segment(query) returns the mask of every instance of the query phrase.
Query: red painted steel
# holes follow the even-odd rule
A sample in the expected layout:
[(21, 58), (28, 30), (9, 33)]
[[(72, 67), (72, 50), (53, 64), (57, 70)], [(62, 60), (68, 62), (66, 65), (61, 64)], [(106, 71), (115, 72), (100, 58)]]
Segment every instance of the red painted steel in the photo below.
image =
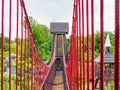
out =
[[(62, 35), (62, 51), (63, 59), (64, 71), (66, 76), (67, 74), (67, 69), (66, 71), (67, 64), (66, 63), (65, 50), (64, 52), (65, 48), (64, 50), (65, 41), (64, 43), (65, 39), (64, 41), (66, 35), (64, 35), (66, 34)], [(68, 80), (69, 79), (65, 77), (66, 81), (66, 83), (65, 81), (66, 85), (65, 83), (66, 87), (64, 85), (65, 89), (65, 90), (69, 90)], [(78, 90), (78, 82), (75, 83), (77, 83), (77, 88), (74, 90)], [(76, 80), (77, 78), (77, 82), (78, 80), (78, 74)], [(77, 70), (76, 69), (76, 71), (77, 71)]]
[[(75, 8), (76, 10), (75, 6), (75, 2), (76, 4), (75, 0), (74, 0), (74, 4), (73, 15), (72, 30), (71, 40), (70, 53), (69, 62), (67, 68), (66, 67), (68, 81), (69, 87), (70, 90), (71, 90), (75, 87), (72, 85), (74, 85), (73, 81), (74, 75), (73, 74), (74, 70), (73, 66), (74, 67), (73, 65), (74, 61), (73, 62), (74, 52), (75, 54), (74, 50), (73, 45), (74, 47), (74, 41), (73, 43), (74, 39), (74, 29), (75, 31), (74, 27), (75, 15), (75, 10), (76, 12)], [(73, 54), (72, 55), (72, 53), (73, 53)]]
[(74, 36), (73, 41), (74, 45), (74, 49), (73, 52), (76, 52), (72, 55), (74, 56), (73, 59), (73, 77), (75, 81), (73, 82), (74, 86), (74, 89), (77, 90), (78, 90), (78, 14), (77, 16), (78, 12), (78, 0), (76, 0), (75, 5), (75, 12), (74, 16), (75, 14), (74, 21), (74, 25), (73, 30), (74, 28), (74, 33), (72, 34), (74, 34), (73, 38)]
[(18, 31), (19, 25), (19, 0), (17, 0), (17, 6), (16, 4), (17, 9), (16, 14), (16, 90), (18, 90), (18, 33), (19, 29)]
[(8, 43), (9, 47), (9, 90), (13, 90), (12, 89), (11, 85), (12, 87), (11, 76), (12, 72), (11, 74), (12, 69), (11, 60), (11, 36), (12, 22), (12, 0), (10, 0), (10, 2), (9, 7), (10, 5), (9, 10), (9, 45)]
[(53, 53), (50, 64), (47, 66), (50, 66), (49, 71), (48, 69), (47, 75), (46, 75), (44, 80), (42, 84), (40, 89), (48, 90), (49, 88), (51, 90), (52, 89), (52, 85), (51, 85), (53, 82), (54, 76), (55, 78), (55, 67), (56, 63), (55, 65), (56, 55), (56, 47), (57, 35), (54, 35), (54, 48)]
[(81, 52), (82, 51), (81, 46), (82, 46), (81, 43), (81, 0), (79, 0), (79, 42), (80, 40), (79, 47), (79, 51), (80, 49), (79, 53), (80, 57), (79, 56), (80, 60), (80, 71), (79, 69), (80, 75), (79, 74), (80, 77), (80, 90), (82, 90), (82, 65)]
[(89, 75), (90, 77), (89, 72), (90, 74), (89, 69), (89, 9), (88, 11), (89, 4), (88, 0), (86, 0), (86, 20), (87, 34), (87, 90), (90, 90), (90, 86), (89, 82), (90, 84), (89, 80), (90, 82), (90, 78)]
[(79, 68), (78, 65), (78, 37), (79, 39), (78, 34), (78, 23), (79, 25), (78, 20), (78, 13), (79, 9), (78, 11), (79, 6), (78, 8), (79, 3), (78, 0), (76, 2), (77, 4), (76, 9), (77, 7), (76, 12), (76, 53), (77, 51), (76, 56), (76, 65), (75, 63), (76, 69), (75, 68), (76, 74), (76, 90), (79, 90), (78, 81), (78, 73), (79, 75), (78, 68)]
[(20, 53), (21, 51), (20, 58), (20, 90), (22, 90), (22, 66), (23, 54), (23, 6), (21, 6), (21, 49)]
[(100, 90), (104, 90), (104, 0), (100, 0), (100, 48), (101, 46), (100, 51)]
[[(28, 27), (28, 72), (30, 72), (30, 32)], [(28, 74), (28, 88), (30, 87), (30, 83), (29, 85), (30, 79), (30, 74)]]
[[(19, 0), (17, 0), (16, 3), (16, 36), (16, 90), (18, 90), (18, 83), (21, 83), (20, 84), (20, 90), (24, 89), (25, 90), (28, 88), (30, 89), (33, 86), (38, 89), (40, 89), (40, 88), (44, 82), (46, 76), (53, 64), (52, 64), (54, 61), (47, 66), (43, 64), (43, 63), (38, 52), (32, 32), (32, 28), (31, 28), (27, 13), (26, 9), (24, 5), (24, 1), (22, 0), (20, 0), (20, 2), (19, 4)], [(13, 12), (12, 11), (12, 0), (10, 0), (9, 15), (9, 62), (10, 60), (9, 67), (9, 86), (9, 90), (12, 90), (12, 75), (11, 70), (12, 72), (11, 57), (12, 51), (11, 46), (12, 48), (11, 43), (12, 20), (13, 22), (12, 16)], [(2, 0), (2, 14), (1, 25), (2, 25), (1, 29), (1, 33), (2, 41), (1, 39), (2, 44), (1, 57), (1, 89), (4, 90), (4, 0)], [(21, 46), (20, 47), (20, 51), (18, 49), (18, 36), (19, 36), (21, 35), (20, 42)], [(19, 22), (22, 22), (21, 23), (20, 30), (21, 28), (21, 34), (19, 32)], [(25, 22), (23, 22), (23, 17), (25, 17)], [(25, 24), (25, 29), (23, 29), (23, 24)], [(19, 82), (18, 77), (20, 77), (20, 82)], [(33, 81), (31, 78), (31, 76), (33, 76)], [(21, 20), (19, 21), (19, 17), (20, 17)], [(22, 14), (19, 16), (20, 12)], [(18, 51), (19, 52), (20, 52), (20, 56), (19, 55)], [(21, 11), (18, 10), (21, 8)], [(20, 61), (19, 62), (19, 57), (20, 57)], [(35, 63), (37, 63), (36, 67), (35, 64)], [(23, 74), (24, 76), (24, 81), (23, 78)], [(18, 62), (19, 64), (20, 62), (20, 66), (19, 66)], [(33, 70), (32, 68), (31, 66), (33, 66)], [(20, 71), (19, 68), (17, 67), (21, 67), (20, 68)], [(27, 75), (26, 73), (28, 73), (28, 76)], [(31, 79), (32, 81), (30, 84)], [(20, 3), (21, 6), (19, 6)], [(25, 32), (22, 31), (25, 30)], [(54, 58), (55, 57), (51, 58), (54, 59)], [(30, 62), (33, 61), (33, 63)], [(28, 66), (28, 68), (25, 67)], [(27, 78), (27, 76), (28, 77), (28, 81)], [(32, 52), (30, 51), (33, 50)], [(55, 56), (55, 51), (54, 54)], [(28, 82), (28, 87), (27, 85)], [(32, 45), (33, 43), (33, 47)], [(34, 57), (34, 61), (33, 59)], [(23, 61), (24, 59), (24, 63)], [(31, 54), (32, 53), (34, 54)], [(29, 65), (26, 65), (27, 64)]]
[(25, 27), (24, 32), (25, 32), (24, 39), (24, 90), (26, 90), (26, 35), (27, 31), (26, 33), (27, 28), (26, 21), (26, 17), (24, 23), (25, 24), (24, 29)]
[[(92, 36), (90, 39), (89, 34), (89, 29), (90, 31), (89, 24), (89, 0), (85, 0), (87, 1), (85, 3), (84, 0), (74, 0), (73, 16), (72, 27), (71, 44), (70, 49), (70, 53), (68, 65), (67, 66), (65, 61), (66, 59), (64, 49), (64, 34), (62, 37), (62, 49), (64, 69), (66, 77), (66, 86), (68, 85), (70, 87), (67, 87), (70, 90), (85, 90), (89, 90), (91, 89), (90, 84), (90, 77), (91, 73), (90, 72), (90, 68), (92, 68), (92, 90), (96, 89), (95, 88), (95, 79), (94, 50), (94, 0), (91, 0), (91, 32)], [(56, 42), (54, 42), (54, 46), (53, 55), (50, 63), (48, 66), (43, 63), (39, 54), (34, 38), (32, 31), (32, 30), (25, 6), (24, 1), (22, 0), (17, 0), (16, 3), (16, 9), (17, 7), (16, 14), (16, 90), (18, 90), (18, 83), (21, 83), (20, 84), (20, 90), (24, 89), (25, 90), (28, 88), (33, 90), (36, 89), (43, 89), (43, 88), (47, 90), (52, 88), (48, 81), (52, 82), (55, 75), (55, 69), (56, 49)], [(115, 77), (114, 75), (115, 81), (114, 79), (115, 89), (113, 90), (119, 90), (119, 49), (119, 42), (120, 44), (119, 37), (119, 33), (120, 35), (119, 28), (119, 21), (120, 23), (119, 16), (119, 8), (120, 2), (119, 0), (115, 0), (115, 70)], [(104, 0), (100, 0), (100, 29), (101, 50), (100, 60), (101, 58), (100, 67), (100, 90), (104, 90)], [(1, 89), (4, 90), (4, 18), (4, 0), (1, 0), (2, 4), (1, 27), (1, 41), (2, 45), (1, 50)], [(9, 5), (9, 43), (8, 41), (9, 49), (9, 90), (12, 90), (12, 70), (11, 53), (12, 55), (11, 43), (12, 23), (13, 19), (12, 18), (12, 0), (10, 0)], [(87, 64), (86, 66), (85, 51), (85, 42), (84, 44), (85, 38), (85, 27), (86, 25), (87, 34)], [(19, 55), (18, 44), (19, 28), (19, 22), (22, 22), (21, 23), (21, 32), (20, 45), (21, 43), (20, 50), (20, 56)], [(90, 53), (89, 46), (90, 48), (89, 42), (90, 44), (89, 39), (93, 40), (92, 41), (92, 63), (91, 65), (89, 51)], [(21, 12), (21, 20), (19, 21), (19, 15)], [(20, 71), (18, 67), (19, 64), (17, 63), (20, 63)], [(86, 16), (84, 17), (85, 12), (84, 12), (86, 9)], [(23, 21), (23, 17), (25, 17), (25, 22)], [(19, 82), (18, 77), (20, 77), (20, 82)], [(56, 40), (56, 35), (54, 36), (55, 40)], [(86, 24), (85, 23), (85, 19), (83, 18), (86, 18)], [(19, 8), (21, 8), (21, 11), (19, 11)], [(18, 76), (19, 74), (19, 70), (20, 72), (20, 76)], [(23, 74), (24, 76), (24, 82), (23, 79)], [(20, 57), (20, 61), (19, 62), (19, 57)], [(86, 69), (87, 71), (87, 76), (86, 73)], [(86, 80), (87, 78), (87, 82), (85, 82)], [(86, 5), (86, 7), (83, 6)], [(18, 5), (20, 4), (21, 6)]]
[(1, 45), (2, 43), (1, 48), (1, 89), (4, 90), (4, 0), (2, 0), (1, 15), (2, 13), (1, 18)]
[[(34, 46), (33, 37), (32, 39), (32, 73), (34, 73), (34, 64), (33, 66), (34, 62)], [(32, 76), (31, 80), (32, 78), (31, 83), (35, 82), (34, 81), (34, 74), (32, 74)], [(35, 88), (33, 87), (32, 85), (31, 89)]]
[(82, 43), (83, 47), (82, 45), (83, 50), (82, 51), (83, 63), (83, 90), (85, 90), (85, 65), (84, 60), (85, 62), (84, 55), (84, 48), (85, 50), (84, 45), (84, 30), (85, 32), (84, 27), (84, 0), (82, 0)]
[(78, 12), (79, 12), (79, 8), (78, 4), (79, 6), (79, 2), (80, 1), (76, 0), (74, 2), (73, 16), (72, 31), (71, 43), (70, 52), (69, 62), (67, 68), (66, 67), (68, 80), (69, 88), (71, 90), (79, 90), (78, 81), (79, 83), (78, 76), (78, 50), (79, 52), (78, 47), (78, 32), (79, 28), (78, 30), (79, 20), (78, 22), (79, 18), (77, 17), (79, 17)]
[(119, 65), (120, 61), (120, 0), (115, 0), (115, 56), (114, 54), (115, 59), (114, 57), (115, 62), (114, 71), (115, 69), (114, 74), (114, 83), (115, 85), (114, 90), (119, 90), (120, 88), (120, 84), (119, 86), (120, 80), (120, 63)]
[(95, 88), (95, 69), (94, 65), (95, 67), (94, 60), (94, 0), (91, 0), (91, 26), (92, 40), (92, 90), (96, 89)]

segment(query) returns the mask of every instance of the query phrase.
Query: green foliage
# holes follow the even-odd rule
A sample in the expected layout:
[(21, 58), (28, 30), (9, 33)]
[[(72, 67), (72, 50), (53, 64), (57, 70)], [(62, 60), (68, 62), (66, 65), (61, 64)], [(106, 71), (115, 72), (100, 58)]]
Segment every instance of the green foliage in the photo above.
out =
[[(4, 51), (8, 51), (8, 37), (4, 37)], [(0, 47), (2, 46), (1, 42), (2, 43), (1, 39), (2, 39), (0, 35)]]
[(106, 86), (105, 90), (114, 90), (114, 82), (110, 82), (112, 83), (109, 83), (107, 87)]
[[(6, 72), (4, 72), (4, 88), (5, 90), (9, 90), (9, 74)], [(12, 85), (12, 90), (16, 90), (16, 75), (12, 75), (12, 81), (11, 79)], [(18, 90), (20, 90), (20, 77), (18, 75)], [(24, 78), (22, 78), (23, 80), (22, 85), (24, 82)], [(26, 90), (28, 90), (28, 87), (26, 86)], [(27, 86), (28, 83), (26, 83)], [(1, 76), (0, 79), (1, 80)], [(1, 90), (1, 86), (0, 89)], [(1, 82), (0, 83), (1, 85)]]
[(70, 44), (71, 40), (69, 36), (67, 39), (67, 50), (69, 54), (70, 52)]
[[(96, 32), (95, 37), (95, 51), (97, 51), (98, 54), (100, 51), (100, 33), (98, 32)], [(98, 55), (97, 53), (96, 55)], [(95, 52), (95, 53), (96, 53), (97, 52)]]
[[(100, 54), (100, 32), (97, 31), (94, 36), (95, 36), (95, 58), (99, 56)], [(107, 34), (109, 34), (110, 38), (111, 47), (113, 54), (114, 52), (114, 34), (113, 33), (109, 31), (105, 31), (104, 34), (104, 44), (106, 39)], [(70, 40), (71, 42), (70, 36), (67, 40), (67, 42), (68, 54), (70, 51)], [(85, 52), (85, 58), (86, 56), (86, 37), (84, 38)], [(90, 38), (90, 43), (91, 43), (91, 39)], [(92, 44), (90, 44), (90, 48), (91, 46)], [(90, 36), (91, 38), (91, 35)]]
[(51, 55), (51, 48), (52, 40), (52, 36), (49, 29), (47, 29), (49, 28), (44, 25), (40, 24), (35, 20), (31, 17), (29, 17), (29, 18), (33, 32), (34, 38), (38, 49), (42, 59), (46, 59), (49, 60)]
[[(98, 57), (100, 52), (100, 32), (96, 32), (95, 35), (95, 57)], [(109, 31), (110, 32), (106, 31), (104, 33), (104, 44), (106, 39), (107, 34), (109, 34), (110, 38), (110, 40), (112, 52), (114, 52), (114, 34), (113, 33)]]

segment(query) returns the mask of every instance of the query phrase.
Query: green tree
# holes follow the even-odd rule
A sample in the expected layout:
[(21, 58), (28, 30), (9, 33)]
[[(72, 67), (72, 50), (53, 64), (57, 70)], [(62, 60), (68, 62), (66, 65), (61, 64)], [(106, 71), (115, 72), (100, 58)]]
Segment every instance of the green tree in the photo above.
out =
[[(95, 57), (99, 56), (100, 50), (100, 32), (97, 31), (95, 34)], [(104, 44), (106, 39), (107, 34), (109, 34), (110, 38), (110, 41), (113, 54), (114, 52), (114, 34), (113, 33), (109, 31), (105, 31), (104, 34)]]
[[(95, 58), (99, 56), (100, 54), (100, 32), (97, 31), (94, 35), (95, 37)], [(114, 52), (114, 34), (113, 33), (109, 31), (105, 31), (104, 34), (104, 44), (106, 39), (107, 34), (109, 34), (110, 38), (111, 47), (112, 51), (113, 54)], [(68, 53), (70, 50), (70, 43), (71, 39), (70, 36), (67, 40)], [(86, 36), (84, 39), (85, 51), (86, 49)], [(90, 46), (90, 48), (92, 44), (91, 43), (92, 43), (91, 40), (90, 38)], [(91, 38), (91, 34), (89, 37)]]
[(70, 53), (70, 45), (71, 39), (70, 38), (72, 37), (68, 37), (66, 41), (67, 41), (67, 52)]
[[(8, 37), (4, 37), (4, 51), (8, 51)], [(2, 39), (0, 35), (0, 47), (2, 46)], [(0, 49), (1, 49), (2, 48), (0, 48)]]
[(52, 40), (52, 36), (49, 29), (48, 28), (48, 27), (42, 24), (39, 24), (36, 20), (31, 17), (29, 17), (29, 18), (31, 25), (34, 37), (38, 50), (39, 48), (39, 52), (40, 54), (42, 59), (46, 59), (49, 60), (51, 56), (51, 48)]

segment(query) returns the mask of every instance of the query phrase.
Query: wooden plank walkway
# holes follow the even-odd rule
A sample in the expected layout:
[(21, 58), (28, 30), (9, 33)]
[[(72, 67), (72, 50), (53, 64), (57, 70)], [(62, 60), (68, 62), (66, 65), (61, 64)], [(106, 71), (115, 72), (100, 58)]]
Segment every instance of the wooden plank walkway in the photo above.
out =
[[(63, 82), (63, 76), (62, 72), (56, 72), (56, 75), (54, 80), (54, 84), (58, 84)], [(53, 86), (53, 90), (64, 90), (64, 84), (59, 84), (61, 85), (55, 85)]]

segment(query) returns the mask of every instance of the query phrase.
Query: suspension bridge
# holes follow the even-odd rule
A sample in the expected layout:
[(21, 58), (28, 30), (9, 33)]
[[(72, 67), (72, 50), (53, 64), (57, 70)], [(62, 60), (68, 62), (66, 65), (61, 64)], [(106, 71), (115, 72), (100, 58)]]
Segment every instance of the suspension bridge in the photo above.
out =
[[(5, 28), (5, 1), (3, 0), (1, 1), (1, 19), (0, 23), (1, 27), (1, 38), (0, 42), (1, 46), (0, 57), (0, 73), (1, 73), (0, 77), (1, 77), (0, 81), (1, 87), (0, 85), (0, 90), (6, 90), (5, 87), (5, 83), (9, 85), (7, 89), (8, 90), (104, 90), (105, 86), (105, 82), (104, 77), (105, 79), (104, 70), (104, 0), (100, 0), (100, 78), (99, 87), (100, 88), (96, 89), (95, 84), (96, 80), (95, 73), (95, 64), (94, 51), (95, 47), (94, 38), (94, 0), (86, 0), (86, 2), (83, 1), (85, 0), (74, 0), (73, 11), (72, 28), (71, 39), (70, 54), (68, 55), (66, 48), (67, 47), (66, 40), (66, 35), (69, 31), (68, 27), (68, 23), (60, 23), (55, 22), (51, 23), (51, 32), (53, 35), (52, 53), (51, 58), (48, 64), (47, 65), (43, 63), (36, 45), (30, 22), (28, 16), (24, 1), (25, 0), (16, 0), (16, 13), (11, 12), (13, 8), (12, 6), (13, 2), (12, 1), (14, 0), (9, 0), (9, 11), (8, 9), (9, 16), (8, 21), (9, 28), (7, 32), (9, 32), (8, 44), (9, 52), (8, 61), (9, 61), (8, 65), (9, 69), (8, 76), (8, 81), (6, 82), (5, 79), (5, 56), (4, 50), (5, 44), (4, 46)], [(120, 90), (120, 72), (119, 68), (120, 64), (119, 65), (120, 59), (120, 25), (119, 27), (120, 19), (120, 7), (120, 0), (115, 0), (115, 42), (114, 67), (114, 90)], [(12, 54), (11, 38), (13, 27), (12, 29), (12, 24), (13, 20), (12, 17), (13, 13), (16, 19), (15, 24), (16, 36), (16, 50), (15, 57), (16, 61), (15, 66), (15, 85), (14, 83), (15, 88), (13, 88), (12, 73), (12, 58), (11, 54)], [(85, 61), (85, 50), (87, 53), (87, 61)], [(85, 39), (85, 31), (87, 34), (86, 38), (86, 42)], [(19, 43), (19, 36), (21, 37), (20, 41)], [(89, 10), (89, 6), (90, 4), (91, 8)], [(56, 69), (60, 67), (60, 70)], [(20, 48), (18, 45), (20, 43)], [(87, 44), (85, 45), (85, 41)], [(86, 18), (86, 21), (85, 20), (84, 18)]]

